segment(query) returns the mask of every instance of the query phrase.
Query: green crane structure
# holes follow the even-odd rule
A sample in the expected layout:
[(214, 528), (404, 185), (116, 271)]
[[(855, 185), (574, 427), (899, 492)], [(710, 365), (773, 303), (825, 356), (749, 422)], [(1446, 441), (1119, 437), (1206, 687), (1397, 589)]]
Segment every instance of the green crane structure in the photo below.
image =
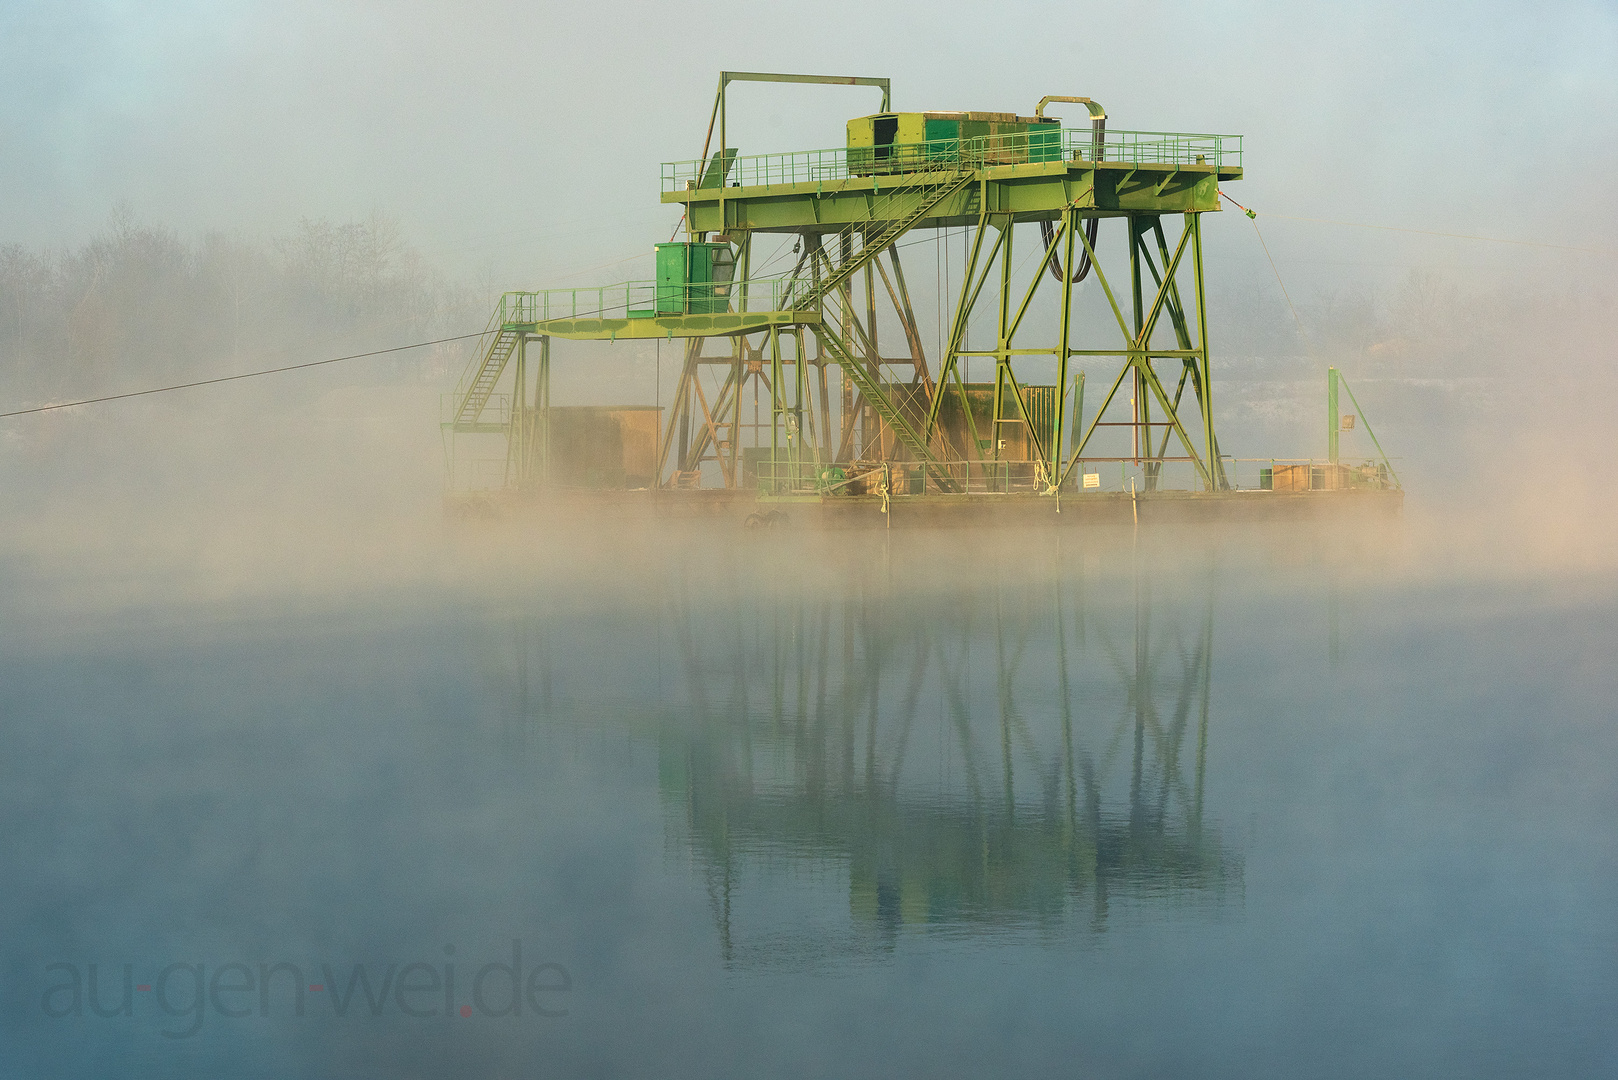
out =
[[(654, 483), (666, 487), (758, 485), (767, 495), (834, 489), (881, 468), (881, 495), (965, 491), (992, 474), (1031, 494), (1055, 495), (1075, 485), (1078, 464), (1133, 462), (1153, 491), (1167, 462), (1187, 462), (1201, 491), (1230, 488), (1214, 425), (1201, 214), (1220, 210), (1219, 185), (1241, 177), (1241, 136), (1108, 130), (1103, 107), (1087, 98), (1049, 96), (1029, 118), (997, 113), (893, 113), (887, 79), (724, 72), (700, 158), (662, 166), (662, 202), (684, 211), (685, 241), (659, 246), (658, 280), (598, 288), (505, 293), (448, 408), (447, 432), (503, 434), (508, 487), (544, 484), (553, 452), (549, 380), (551, 339), (682, 341), (684, 353), (667, 422), (658, 424)], [(880, 89), (881, 113), (850, 121), (847, 146), (743, 158), (727, 145), (726, 90), (741, 81), (852, 85)], [(910, 234), (970, 230), (959, 290), (937, 302), (951, 309), (941, 354), (929, 361), (900, 255)], [(785, 233), (796, 240), (790, 272), (754, 276), (755, 239)], [(1075, 326), (1075, 285), (1093, 273), (1111, 312), (1104, 326)], [(1110, 266), (1098, 251), (1097, 224), (1117, 217), (1127, 238), (1127, 260)], [(1084, 368), (1104, 365), (1109, 379), (1092, 416), (1083, 418)], [(1038, 334), (1028, 316), (1040, 292), (1055, 289), (1056, 326)], [(903, 330), (902, 356), (883, 356), (878, 307)], [(1043, 113), (1055, 101), (1083, 107), (1085, 126), (1068, 128)], [(972, 342), (967, 327), (993, 304), (993, 341)], [(743, 422), (747, 391), (768, 401), (769, 422)], [(992, 362), (993, 385), (966, 382), (967, 362)], [(1032, 281), (1014, 280), (1014, 254), (1038, 256)], [(1099, 441), (1102, 428), (1127, 430), (1128, 447)], [(1026, 371), (1054, 369), (1054, 385), (1033, 385)]]

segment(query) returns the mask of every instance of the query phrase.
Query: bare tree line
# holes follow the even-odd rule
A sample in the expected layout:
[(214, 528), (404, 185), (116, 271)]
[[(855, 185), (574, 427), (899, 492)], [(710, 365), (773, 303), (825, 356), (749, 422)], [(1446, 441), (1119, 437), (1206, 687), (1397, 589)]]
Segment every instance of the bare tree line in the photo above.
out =
[[(464, 332), (481, 326), (488, 313), (480, 292), (444, 278), (406, 241), (397, 222), (380, 214), (355, 223), (306, 218), (287, 234), (264, 241), (216, 230), (191, 241), (164, 227), (141, 223), (120, 207), (101, 231), (76, 248), (44, 251), (0, 243), (0, 390), (10, 402), (27, 403), (120, 391), (159, 382), (232, 373), (261, 360), (308, 359)], [(1367, 374), (1419, 377), (1508, 372), (1528, 358), (1556, 354), (1563, 365), (1590, 348), (1592, 327), (1610, 321), (1610, 307), (1587, 291), (1465, 286), (1438, 272), (1416, 270), (1392, 288), (1357, 285), (1295, 297), (1298, 322), (1265, 268), (1217, 275), (1211, 293), (1214, 352), (1234, 370), (1293, 366), (1300, 360), (1337, 363)], [(408, 360), (423, 378), (452, 378), (467, 350), (451, 346)]]
[(264, 242), (216, 231), (189, 242), (170, 229), (138, 222), (121, 208), (100, 232), (76, 248), (40, 252), (17, 244), (0, 244), (0, 387), (11, 400), (45, 400), (122, 390), (153, 382), (230, 373), (247, 362), (299, 353), (402, 343), (464, 330), (474, 307), (467, 291), (445, 280), (405, 241), (397, 222), (380, 214), (356, 223), (305, 219), (290, 233)]

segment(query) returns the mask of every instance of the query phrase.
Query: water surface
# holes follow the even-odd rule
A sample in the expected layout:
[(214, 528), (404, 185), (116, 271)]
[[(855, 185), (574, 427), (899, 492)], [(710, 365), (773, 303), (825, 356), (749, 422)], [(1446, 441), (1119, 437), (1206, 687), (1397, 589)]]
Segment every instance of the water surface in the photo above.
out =
[(1612, 582), (1600, 572), (1499, 575), (1449, 564), (1397, 534), (1120, 532), (746, 537), (652, 533), (560, 542), (475, 525), (417, 566), (369, 577), (227, 576), (204, 587), (182, 561), (118, 570), (111, 592), (46, 559), (10, 557), (0, 567), (0, 797), (6, 866), (3, 1073), (39, 1077), (980, 1076), (1603, 1076), (1618, 1071), (1618, 902)]

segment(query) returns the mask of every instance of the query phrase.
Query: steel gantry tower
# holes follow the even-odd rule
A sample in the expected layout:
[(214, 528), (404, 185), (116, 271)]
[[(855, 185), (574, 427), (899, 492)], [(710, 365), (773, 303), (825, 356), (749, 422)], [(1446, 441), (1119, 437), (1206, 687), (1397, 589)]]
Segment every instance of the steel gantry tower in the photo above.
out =
[[(650, 486), (753, 488), (765, 496), (834, 491), (889, 497), (999, 490), (1050, 496), (1080, 488), (1079, 478), (1105, 461), (1137, 466), (1143, 490), (1156, 490), (1172, 462), (1202, 492), (1230, 487), (1214, 426), (1201, 215), (1220, 209), (1219, 185), (1242, 176), (1240, 136), (1116, 130), (1099, 103), (1082, 97), (1048, 96), (1029, 117), (1002, 113), (895, 113), (887, 79), (724, 72), (700, 158), (662, 165), (662, 202), (684, 212), (685, 239), (658, 247), (658, 278), (611, 287), (505, 293), (447, 412), (446, 430), (505, 437), (505, 483), (524, 488), (552, 479), (555, 437), (549, 387), (551, 339), (682, 341), (684, 352), (667, 421), (658, 420)], [(726, 100), (731, 83), (757, 81), (849, 85), (880, 90), (881, 112), (849, 122), (846, 146), (746, 157), (727, 145)], [(953, 231), (964, 240), (963, 274), (935, 302), (946, 333), (929, 358), (900, 253), (909, 243)], [(771, 233), (793, 242), (790, 266), (770, 274), (756, 248)], [(1078, 318), (1075, 291), (1091, 279), (1107, 301), (1103, 323)], [(1083, 126), (1066, 127), (1045, 112), (1055, 102), (1084, 110)], [(1106, 381), (1085, 414), (1086, 370), (1100, 367)], [(1126, 243), (1122, 259), (1098, 226), (1111, 217)], [(971, 383), (965, 371), (971, 363), (992, 365), (993, 380)], [(768, 419), (748, 420), (743, 403), (767, 401)], [(900, 341), (878, 330), (898, 322)]]

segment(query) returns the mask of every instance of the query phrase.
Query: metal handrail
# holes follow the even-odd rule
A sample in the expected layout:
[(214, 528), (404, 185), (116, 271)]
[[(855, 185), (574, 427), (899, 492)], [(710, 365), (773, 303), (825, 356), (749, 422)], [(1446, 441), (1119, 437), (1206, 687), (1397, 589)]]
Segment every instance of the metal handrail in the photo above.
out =
[(593, 287), (508, 292), (502, 295), (496, 315), (500, 326), (540, 323), (559, 319), (648, 317), (689, 313), (693, 307), (712, 306), (711, 314), (726, 313), (745, 288), (750, 308), (761, 311), (778, 310), (789, 294), (790, 277), (782, 276), (715, 283), (661, 284), (654, 280), (631, 281)]
[[(831, 464), (814, 461), (810, 451), (798, 451), (802, 456), (793, 461), (790, 450), (782, 448), (781, 457), (760, 459), (752, 465), (762, 493), (777, 495), (800, 494), (875, 494), (874, 484), (881, 478), (889, 490), (883, 494), (896, 498), (914, 495), (955, 495), (1024, 492), (1051, 494), (1043, 462), (984, 459), (938, 459), (924, 466), (919, 462), (848, 462)], [(1349, 485), (1399, 489), (1396, 477), (1379, 473), (1375, 459), (1345, 460), (1335, 463), (1349, 478)], [(1322, 470), (1333, 465), (1321, 458), (1237, 458), (1223, 454), (1220, 459), (1230, 465), (1233, 478), (1237, 463), (1311, 467)], [(1063, 496), (1088, 491), (1103, 493), (1128, 492), (1130, 481), (1111, 471), (1113, 483), (1086, 490), (1075, 475), (1073, 486), (1064, 486)], [(1128, 465), (1132, 458), (1081, 458), (1079, 476), (1099, 467)], [(1193, 487), (1175, 487), (1167, 473), (1159, 473), (1157, 491), (1196, 491), (1195, 472), (1184, 472), (1183, 479), (1193, 481)], [(1162, 468), (1170, 466), (1186, 469), (1189, 458), (1143, 459)], [(946, 479), (952, 483), (946, 488), (940, 481)]]
[[(1101, 137), (1089, 127), (1061, 129), (1057, 139), (1038, 130), (963, 139), (950, 139), (875, 147), (841, 147), (733, 158), (727, 178), (741, 187), (842, 181), (853, 177), (899, 175), (948, 168), (976, 168), (1044, 161), (1087, 161), (1117, 164), (1200, 165), (1217, 168), (1242, 165), (1242, 136), (1205, 133), (1152, 132), (1109, 129)], [(710, 163), (698, 160), (662, 163), (662, 191), (697, 190)]]
[[(921, 486), (930, 494), (945, 493), (940, 479), (950, 480), (951, 494), (994, 493), (1043, 490), (1045, 474), (1041, 462), (1000, 460), (938, 460), (924, 465), (920, 462), (850, 462), (830, 464), (801, 459), (797, 461), (763, 458), (753, 466), (761, 489), (770, 494), (820, 493), (882, 494), (895, 497), (910, 494), (913, 485)], [(881, 493), (871, 487), (880, 483), (889, 490)]]
[(456, 384), (455, 394), (458, 399), (464, 398), (482, 365), (483, 359), (488, 348), (489, 335), (498, 333), (501, 324), (500, 320), (501, 308), (497, 307), (486, 324), (484, 331), (476, 340), (478, 345), (473, 351)]

